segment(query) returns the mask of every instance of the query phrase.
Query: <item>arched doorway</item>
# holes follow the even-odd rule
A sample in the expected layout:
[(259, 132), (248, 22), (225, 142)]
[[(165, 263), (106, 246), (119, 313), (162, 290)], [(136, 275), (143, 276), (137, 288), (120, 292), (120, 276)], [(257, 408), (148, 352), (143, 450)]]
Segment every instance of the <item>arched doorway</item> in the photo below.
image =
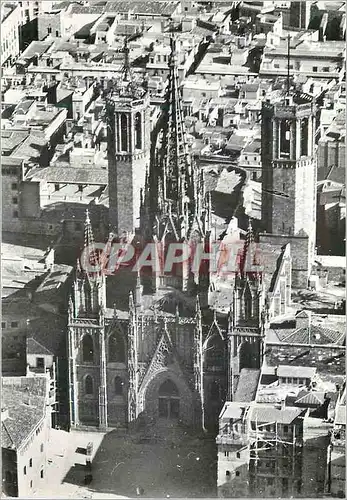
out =
[(179, 413), (180, 399), (179, 392), (176, 385), (169, 378), (160, 386), (158, 396), (158, 403), (159, 417), (163, 418), (172, 419), (176, 419), (179, 417)]

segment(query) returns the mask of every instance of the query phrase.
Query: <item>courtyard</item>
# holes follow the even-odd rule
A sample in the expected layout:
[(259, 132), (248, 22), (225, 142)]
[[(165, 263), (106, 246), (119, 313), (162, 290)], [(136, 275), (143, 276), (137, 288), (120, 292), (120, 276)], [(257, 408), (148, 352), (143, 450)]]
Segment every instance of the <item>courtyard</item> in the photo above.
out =
[[(55, 449), (55, 456), (51, 458), (45, 490), (35, 493), (36, 498), (44, 496), (48, 491), (56, 497), (99, 498), (129, 498), (138, 496), (155, 498), (182, 497), (216, 497), (216, 449), (214, 437), (193, 434), (169, 421), (155, 424), (152, 429), (129, 434), (114, 430), (106, 434), (94, 432), (73, 432), (55, 431), (55, 438), (63, 450), (53, 446), (51, 450)], [(85, 466), (86, 460), (85, 448), (89, 442), (93, 442), (92, 479), (89, 485), (84, 484), (85, 475), (89, 473)]]

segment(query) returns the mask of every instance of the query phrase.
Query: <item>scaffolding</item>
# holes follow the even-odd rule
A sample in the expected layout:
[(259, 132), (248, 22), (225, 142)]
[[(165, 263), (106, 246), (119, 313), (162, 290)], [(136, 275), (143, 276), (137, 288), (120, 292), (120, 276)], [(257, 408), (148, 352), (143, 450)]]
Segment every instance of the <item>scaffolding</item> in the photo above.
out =
[[(283, 438), (279, 428), (279, 424), (276, 420), (269, 422), (259, 424), (257, 418), (254, 423), (249, 418), (248, 425), (248, 432), (249, 464), (250, 474), (253, 470), (255, 480), (259, 473), (258, 470), (262, 460), (269, 462), (274, 462), (274, 467), (271, 467), (272, 476), (275, 480), (275, 485), (277, 493), (280, 488), (282, 493), (282, 484), (279, 486), (279, 479), (292, 479), (289, 486), (288, 480), (288, 487), (294, 489), (294, 478), (296, 477), (297, 449), (298, 444), (295, 423), (293, 426), (293, 432), (291, 438)], [(283, 466), (283, 459), (290, 458), (290, 463), (291, 469), (289, 474), (289, 468)], [(274, 426), (274, 430), (268, 431), (265, 428), (269, 426)], [(271, 449), (274, 453), (269, 456), (266, 452)], [(283, 453), (283, 449), (287, 449), (289, 453)], [(288, 474), (283, 476), (284, 468)], [(292, 491), (290, 494), (292, 495), (299, 492)], [(255, 424), (255, 430), (251, 427)]]

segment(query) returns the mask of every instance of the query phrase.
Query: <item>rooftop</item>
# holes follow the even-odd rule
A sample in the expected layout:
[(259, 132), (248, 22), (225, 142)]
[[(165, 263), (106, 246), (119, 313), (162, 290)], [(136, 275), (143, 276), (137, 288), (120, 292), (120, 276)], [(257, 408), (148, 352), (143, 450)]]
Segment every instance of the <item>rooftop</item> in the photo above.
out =
[(108, 185), (108, 174), (106, 170), (98, 168), (89, 168), (53, 167), (47, 167), (43, 169), (36, 169), (28, 174), (27, 178), (36, 181), (44, 180), (51, 183), (67, 183), (84, 185), (82, 184), (103, 185)]
[(239, 379), (235, 395), (233, 400), (236, 402), (250, 402), (254, 400), (256, 393), (260, 376), (260, 370), (254, 369), (245, 369), (245, 368), (241, 370)]
[(2, 448), (18, 449), (23, 445), (33, 431), (39, 424), (45, 416), (46, 400), (46, 389), (47, 379), (43, 377), (2, 377), (2, 408), (7, 409), (9, 414), (8, 418), (2, 421)]
[(275, 422), (279, 424), (289, 425), (293, 423), (299, 416), (303, 414), (305, 410), (298, 408), (289, 408), (287, 407), (280, 409), (273, 407), (266, 406), (258, 404), (255, 404), (250, 411), (250, 420), (254, 422), (258, 425), (260, 424), (271, 423)]
[(315, 374), (317, 370), (316, 369), (316, 368), (300, 366), (301, 367), (297, 367), (289, 365), (282, 365), (277, 368), (277, 373), (278, 377), (294, 377), (307, 378), (311, 379)]

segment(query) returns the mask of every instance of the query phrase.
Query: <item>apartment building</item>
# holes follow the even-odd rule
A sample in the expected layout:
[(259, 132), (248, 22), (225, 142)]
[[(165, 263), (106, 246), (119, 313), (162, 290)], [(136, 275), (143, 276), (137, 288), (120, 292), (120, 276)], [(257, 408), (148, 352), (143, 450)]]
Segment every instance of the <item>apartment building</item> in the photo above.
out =
[[(216, 441), (218, 449), (218, 477), (217, 484), (219, 497), (244, 497), (260, 495), (266, 497), (315, 497), (324, 493), (330, 431), (333, 425), (326, 420), (330, 397), (323, 391), (314, 369), (307, 367), (298, 367), (280, 366), (276, 369), (264, 366), (258, 383), (253, 384), (251, 374), (240, 378), (242, 387), (238, 387), (232, 402), (226, 402), (219, 416), (219, 431)], [(250, 389), (252, 385), (257, 387), (255, 396)], [(289, 378), (290, 367), (295, 369)]]
[(34, 495), (36, 490), (40, 488), (46, 477), (47, 457), (47, 450), (51, 426), (51, 404), (53, 394), (50, 390), (49, 378), (45, 376), (34, 376), (30, 377), (2, 377), (2, 407), (1, 416), (2, 438), (2, 461), (3, 491), (7, 496), (22, 497), (30, 497)]
[[(345, 70), (344, 66), (346, 57), (345, 43), (334, 41), (318, 42), (299, 40), (292, 40), (290, 43), (290, 56), (289, 69), (291, 75), (305, 75), (306, 77), (331, 79), (334, 78), (338, 79), (342, 78)], [(288, 45), (286, 40), (282, 40), (279, 46), (275, 46), (265, 47), (262, 60), (260, 67), (260, 75), (263, 77), (271, 77), (286, 76), (288, 71)]]
[(18, 55), (20, 51), (19, 38), (19, 29), (21, 21), (21, 10), (19, 4), (1, 2), (1, 62), (2, 66), (10, 66)]

